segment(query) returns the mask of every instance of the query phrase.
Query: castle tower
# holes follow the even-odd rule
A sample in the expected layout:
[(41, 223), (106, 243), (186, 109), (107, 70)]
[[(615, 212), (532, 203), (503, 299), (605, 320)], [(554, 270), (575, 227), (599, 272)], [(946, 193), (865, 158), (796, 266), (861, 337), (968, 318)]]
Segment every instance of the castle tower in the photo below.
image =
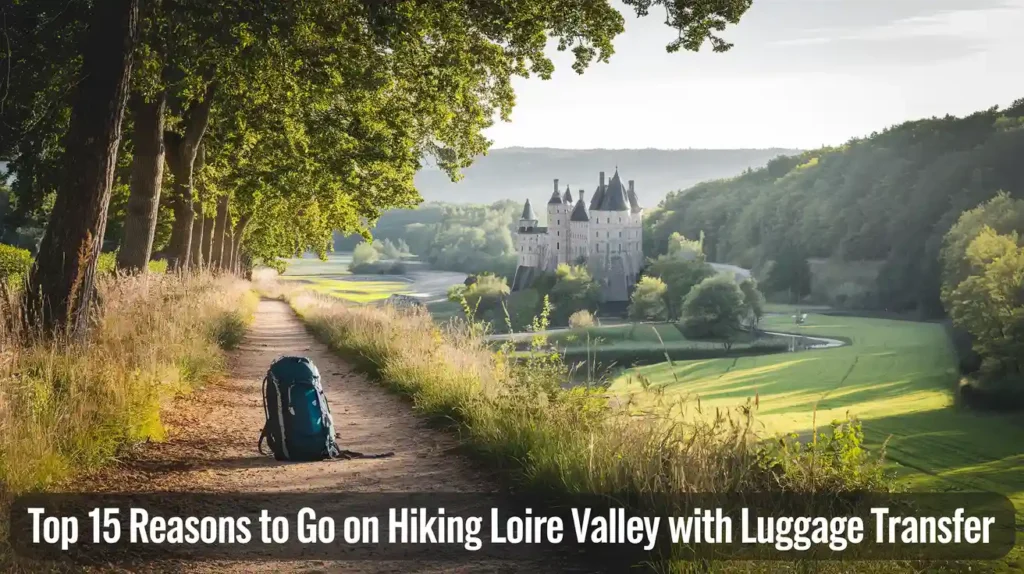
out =
[(635, 264), (627, 248), (631, 221), (628, 194), (616, 168), (612, 178), (604, 185), (604, 173), (600, 173), (600, 202), (592, 202), (590, 215), (592, 236), (592, 248), (590, 258), (592, 271), (595, 277), (602, 285), (605, 301), (612, 302), (628, 301), (631, 284), (632, 270)]
[(573, 208), (569, 217), (570, 229), (570, 244), (571, 250), (568, 255), (571, 264), (576, 264), (577, 261), (588, 261), (590, 253), (589, 247), (590, 243), (590, 219), (584, 199), (584, 192), (581, 188), (579, 191), (579, 198)]
[(529, 199), (527, 199), (520, 219), (516, 236), (516, 244), (519, 265), (525, 267), (538, 267), (542, 261), (547, 246), (541, 242), (546, 237), (544, 228), (538, 227), (538, 220)]
[(568, 211), (558, 187), (559, 180), (555, 178), (553, 192), (547, 206), (547, 250), (548, 256), (546, 261), (542, 262), (542, 267), (546, 270), (554, 270), (560, 264), (565, 262), (568, 249), (567, 229)]

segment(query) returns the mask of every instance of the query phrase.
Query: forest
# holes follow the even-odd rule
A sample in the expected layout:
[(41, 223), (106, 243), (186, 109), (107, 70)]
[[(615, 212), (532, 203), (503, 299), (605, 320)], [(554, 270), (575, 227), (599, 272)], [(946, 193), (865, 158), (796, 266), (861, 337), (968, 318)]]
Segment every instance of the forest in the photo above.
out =
[(917, 317), (932, 318), (946, 314), (940, 298), (941, 268), (939, 256), (945, 236), (963, 212), (991, 199), (1002, 189), (1019, 198), (1024, 191), (1024, 99), (1005, 109), (992, 108), (961, 118), (949, 116), (908, 122), (840, 146), (775, 158), (763, 169), (749, 170), (736, 178), (711, 181), (669, 194), (662, 204), (645, 215), (644, 248), (649, 257), (666, 252), (670, 234), (677, 232), (694, 239), (704, 232), (704, 249), (710, 261), (734, 263), (768, 275), (766, 265), (777, 260), (810, 259), (812, 265), (835, 276), (826, 292), (813, 294), (823, 303), (850, 302), (860, 308), (914, 313)]
[[(398, 209), (383, 213), (372, 230), (374, 240), (395, 242), (402, 241), (407, 245), (409, 252), (435, 269), (462, 272), (473, 274), (491, 273), (511, 280), (516, 270), (517, 260), (514, 249), (514, 230), (523, 206), (508, 199), (489, 205), (463, 205), (431, 202), (424, 204), (416, 209)], [(336, 236), (333, 246), (336, 251), (352, 251), (363, 239), (360, 234)]]

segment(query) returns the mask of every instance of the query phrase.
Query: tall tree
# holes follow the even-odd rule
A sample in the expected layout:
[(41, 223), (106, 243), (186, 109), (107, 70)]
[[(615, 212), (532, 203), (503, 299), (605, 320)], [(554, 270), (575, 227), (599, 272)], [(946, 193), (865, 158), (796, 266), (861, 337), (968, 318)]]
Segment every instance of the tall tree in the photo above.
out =
[(76, 92), (61, 162), (62, 169), (55, 202), (35, 264), (30, 274), (31, 295), (27, 299), (29, 316), (46, 330), (64, 329), (74, 336), (85, 327), (94, 290), (95, 269), (104, 233), (117, 153), (120, 142), (121, 126), (127, 101), (138, 29), (138, 0), (109, 0), (93, 4), (80, 79)]
[(171, 203), (174, 214), (174, 222), (169, 246), (170, 268), (174, 270), (187, 269), (190, 257), (195, 214), (194, 203), (194, 167), (200, 144), (209, 124), (211, 108), (216, 87), (216, 83), (210, 82), (200, 100), (191, 102), (183, 117), (181, 131), (166, 131), (165, 136), (167, 164), (174, 178), (172, 190)]
[(132, 97), (133, 125), (132, 136), (133, 150), (130, 189), (122, 241), (117, 258), (118, 268), (133, 271), (145, 270), (151, 255), (161, 192), (164, 162), (164, 119), (166, 95), (161, 89), (149, 102), (140, 92)]
[(228, 209), (230, 198), (226, 193), (220, 195), (217, 200), (215, 227), (213, 231), (213, 240), (211, 258), (211, 265), (214, 270), (220, 270), (224, 265), (224, 259), (227, 229), (230, 224)]

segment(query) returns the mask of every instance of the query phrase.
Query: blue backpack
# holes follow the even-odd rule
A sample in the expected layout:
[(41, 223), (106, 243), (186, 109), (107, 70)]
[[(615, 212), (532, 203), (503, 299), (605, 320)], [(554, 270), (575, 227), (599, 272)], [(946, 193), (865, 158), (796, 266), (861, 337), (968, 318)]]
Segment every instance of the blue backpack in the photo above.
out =
[(310, 359), (304, 357), (286, 356), (278, 359), (272, 364), (263, 382), (263, 394), (266, 422), (258, 443), (258, 451), (264, 455), (263, 444), (265, 440), (276, 460), (303, 461), (315, 461), (338, 458), (383, 458), (394, 454), (369, 455), (340, 449), (336, 442), (337, 437), (329, 407), (321, 383), (319, 371)]

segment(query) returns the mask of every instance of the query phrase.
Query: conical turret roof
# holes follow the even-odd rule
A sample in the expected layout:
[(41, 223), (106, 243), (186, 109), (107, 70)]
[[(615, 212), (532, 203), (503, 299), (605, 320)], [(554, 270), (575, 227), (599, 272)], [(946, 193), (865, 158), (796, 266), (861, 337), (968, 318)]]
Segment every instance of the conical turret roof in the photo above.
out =
[(602, 200), (599, 209), (603, 211), (625, 211), (629, 210), (629, 203), (626, 190), (622, 183), (617, 168), (604, 192)]
[(597, 188), (591, 200), (590, 205), (590, 210), (600, 209), (601, 201), (602, 203), (605, 193), (606, 187), (602, 181)]
[(570, 221), (584, 222), (589, 221), (589, 216), (587, 212), (585, 204), (581, 197), (577, 202), (570, 216)]
[(567, 184), (566, 190), (562, 198), (563, 202), (569, 205), (573, 205), (573, 197), (570, 190), (570, 188)]
[(521, 218), (521, 220), (526, 221), (536, 221), (537, 219), (529, 199), (527, 199), (525, 203)]

